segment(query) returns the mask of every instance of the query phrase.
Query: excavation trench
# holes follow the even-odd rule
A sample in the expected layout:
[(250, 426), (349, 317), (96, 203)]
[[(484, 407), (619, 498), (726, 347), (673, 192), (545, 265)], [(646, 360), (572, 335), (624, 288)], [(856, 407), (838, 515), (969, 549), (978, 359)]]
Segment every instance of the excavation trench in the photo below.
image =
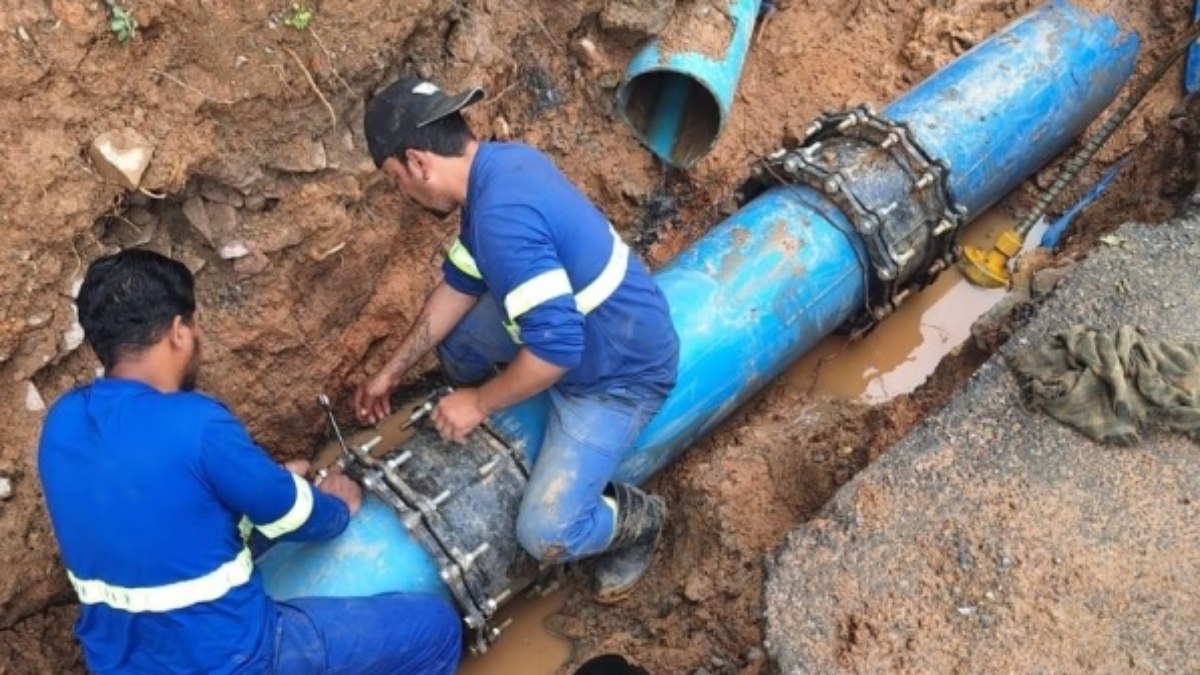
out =
[[(7, 388), (0, 411), (0, 476), (12, 483), (12, 497), (0, 505), (0, 562), (15, 572), (0, 582), (0, 674), (83, 672), (70, 627), (77, 616), (37, 486), (34, 452), (46, 404), (95, 375), (97, 362), (78, 342), (69, 297), (85, 263), (120, 246), (160, 247), (195, 268), (207, 339), (202, 387), (230, 404), (260, 444), (279, 460), (308, 456), (327, 430), (313, 399), (322, 390), (334, 397), (343, 420), (350, 390), (385, 359), (436, 277), (436, 257), (456, 225), (427, 218), (397, 197), (366, 158), (358, 123), (363, 95), (402, 71), (419, 70), (449, 84), (482, 83), (493, 97), (471, 112), (471, 123), (484, 138), (514, 138), (544, 148), (632, 241), (635, 222), (654, 222), (645, 257), (658, 268), (723, 218), (719, 211), (752, 162), (802, 132), (823, 107), (892, 99), (1036, 2), (965, 0), (950, 4), (814, 2), (781, 10), (758, 36), (747, 58), (734, 115), (713, 152), (669, 186), (671, 209), (659, 209), (664, 174), (611, 112), (613, 87), (632, 50), (587, 2), (531, 2), (519, 12), (491, 1), (399, 3), (369, 0), (351, 14), (318, 7), (311, 34), (283, 27), (279, 4), (134, 3), (145, 33), (126, 46), (108, 40), (100, 13), (66, 3), (17, 2), (0, 67), (0, 125), (11, 153), (0, 179), (4, 200), (0, 276), (0, 373)], [(672, 516), (658, 561), (636, 596), (617, 608), (591, 604), (586, 564), (570, 570), (558, 594), (508, 607), (520, 616), (489, 658), (568, 674), (595, 657), (621, 653), (656, 675), (704, 670), (715, 675), (769, 672), (762, 635), (762, 560), (790, 531), (817, 514), (835, 491), (951, 395), (985, 354), (970, 345), (942, 360), (990, 296), (980, 297), (955, 283), (952, 270), (861, 342), (846, 346), (832, 338), (697, 444), (651, 483), (671, 504)], [(1162, 219), (1192, 182), (1191, 151), (1181, 139), (1194, 134), (1196, 114), (1186, 110), (1164, 125), (1180, 96), (1165, 84), (1101, 157), (1084, 183), (1130, 148), (1135, 158), (1104, 200), (1067, 234), (1066, 257), (1085, 254), (1117, 221)], [(144, 186), (169, 198), (159, 201), (100, 181), (82, 151), (98, 132), (134, 125), (157, 146)], [(1181, 3), (1132, 3), (1128, 20), (1145, 35), (1151, 56), (1188, 17)], [(194, 197), (216, 206), (212, 241), (183, 212)], [(335, 122), (283, 45), (295, 52), (337, 114)], [(464, 668), (500, 673), (505, 666), (482, 660)], [(1028, 205), (1028, 186), (1012, 197), (1012, 211)], [(575, 48), (585, 36), (596, 52)]]

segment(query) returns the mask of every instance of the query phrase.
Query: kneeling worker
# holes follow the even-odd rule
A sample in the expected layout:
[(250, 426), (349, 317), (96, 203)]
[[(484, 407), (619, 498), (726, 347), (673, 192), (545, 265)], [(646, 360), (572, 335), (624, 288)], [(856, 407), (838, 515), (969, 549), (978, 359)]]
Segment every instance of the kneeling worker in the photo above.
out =
[(307, 598), (275, 603), (266, 595), (247, 544), (251, 531), (270, 540), (325, 540), (339, 535), (362, 502), (359, 487), (343, 474), (331, 473), (316, 489), (302, 478), (304, 461), (285, 468), (268, 459), (225, 405), (192, 390), (199, 362), (199, 336), (193, 278), (183, 264), (148, 251), (129, 250), (97, 260), (89, 268), (77, 299), (80, 322), (107, 375), (62, 396), (48, 413), (39, 445), (39, 471), (50, 516), (68, 574), (82, 606), (75, 629), (89, 669), (98, 673), (422, 673), (448, 675), (456, 669), (462, 646), (460, 619), (449, 603), (433, 596), (392, 594), (363, 598)]
[(443, 265), (444, 280), (433, 289), (414, 325), (388, 363), (356, 392), (356, 407), (362, 420), (376, 422), (391, 411), (389, 397), (408, 370), (436, 346), (446, 375), (466, 386), (441, 399), (431, 417), (442, 437), (459, 442), (493, 412), (548, 390), (551, 407), (547, 430), (518, 514), (515, 536), (527, 551), (543, 562), (560, 563), (600, 555), (596, 565), (597, 598), (604, 602), (624, 598), (649, 566), (667, 512), (662, 499), (612, 479), (622, 459), (675, 385), (679, 344), (665, 297), (643, 264), (614, 231), (605, 217), (539, 150), (520, 144), (479, 143), (459, 111), (482, 97), (478, 88), (451, 97), (430, 82), (408, 77), (390, 85), (367, 104), (364, 126), (371, 157), (405, 195), (441, 218), (461, 209), (461, 230)]

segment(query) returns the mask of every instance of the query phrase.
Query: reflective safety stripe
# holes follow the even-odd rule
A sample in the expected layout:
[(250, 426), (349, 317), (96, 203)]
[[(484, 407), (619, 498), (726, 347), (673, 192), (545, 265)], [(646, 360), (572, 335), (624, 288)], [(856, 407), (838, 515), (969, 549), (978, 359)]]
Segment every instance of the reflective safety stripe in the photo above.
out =
[(307, 521), (312, 512), (314, 504), (314, 499), (311, 486), (304, 480), (295, 474), (290, 474), (296, 489), (296, 497), (289, 511), (274, 522), (263, 525), (258, 525), (257, 529), (266, 537), (274, 539), (298, 529)]
[(68, 570), (68, 577), (82, 604), (104, 604), (114, 608), (134, 613), (151, 612), (167, 612), (218, 599), (250, 579), (254, 566), (249, 548), (243, 548), (237, 557), (204, 576), (160, 586), (133, 588), (111, 585), (99, 580), (81, 580)]
[(447, 256), (449, 260), (458, 270), (475, 279), (482, 279), (482, 276), (473, 257), (459, 238), (455, 238), (454, 243), (447, 248)]
[[(518, 286), (505, 297), (504, 303), (508, 319), (503, 325), (515, 343), (520, 344), (520, 329), (516, 322), (517, 318), (542, 303), (559, 296), (571, 293), (572, 289), (564, 269), (556, 269), (538, 275)], [(601, 273), (583, 289), (575, 294), (576, 308), (586, 316), (606, 301), (619, 287), (627, 273), (630, 249), (610, 225), (613, 242), (613, 248), (609, 259)]]
[(248, 517), (243, 516), (238, 523), (239, 536), (243, 542), (249, 542), (254, 525)]
[(565, 295), (571, 295), (573, 290), (565, 270), (559, 268), (542, 273), (524, 282), (507, 294), (504, 300), (506, 312), (510, 320), (514, 320), (540, 304), (554, 298)]
[(630, 250), (627, 244), (621, 240), (619, 235), (610, 227), (613, 239), (613, 250), (609, 260), (605, 267), (597, 277), (576, 295), (576, 300), (579, 311), (586, 315), (598, 307), (616, 291), (624, 279), (627, 271), (630, 254)]

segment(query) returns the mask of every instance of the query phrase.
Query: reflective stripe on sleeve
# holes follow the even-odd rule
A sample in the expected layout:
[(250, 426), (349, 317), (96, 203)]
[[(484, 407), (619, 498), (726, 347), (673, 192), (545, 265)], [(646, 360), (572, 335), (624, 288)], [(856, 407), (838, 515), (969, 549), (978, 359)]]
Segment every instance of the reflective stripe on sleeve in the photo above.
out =
[(159, 586), (131, 588), (108, 584), (100, 580), (81, 580), (68, 570), (68, 578), (82, 604), (104, 604), (116, 609), (134, 613), (151, 612), (167, 612), (219, 599), (231, 590), (245, 583), (250, 579), (254, 566), (249, 548), (243, 548), (237, 557), (204, 576)]
[(576, 295), (576, 301), (579, 311), (586, 315), (598, 307), (616, 291), (624, 279), (627, 271), (630, 252), (628, 245), (623, 241), (615, 231), (611, 229), (613, 240), (613, 249), (608, 262), (598, 277), (590, 283)]
[(264, 525), (256, 525), (257, 529), (267, 538), (274, 539), (298, 529), (307, 521), (312, 512), (314, 504), (314, 499), (311, 486), (304, 480), (294, 474), (289, 474), (295, 483), (296, 495), (294, 501), (290, 509), (281, 517), (275, 521)]
[(447, 256), (452, 265), (460, 271), (468, 276), (478, 280), (482, 280), (482, 276), (473, 257), (458, 237), (454, 241), (447, 250)]
[(510, 320), (514, 320), (539, 305), (551, 299), (565, 295), (571, 295), (573, 290), (565, 270), (558, 268), (537, 275), (519, 285), (506, 295), (504, 300), (505, 310)]

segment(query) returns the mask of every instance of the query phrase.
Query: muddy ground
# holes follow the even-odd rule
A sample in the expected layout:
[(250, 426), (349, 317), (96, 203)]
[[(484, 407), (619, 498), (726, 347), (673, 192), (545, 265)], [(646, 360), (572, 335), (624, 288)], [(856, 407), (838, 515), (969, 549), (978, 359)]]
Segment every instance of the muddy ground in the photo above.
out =
[[(79, 342), (70, 297), (88, 260), (119, 247), (146, 246), (180, 257), (196, 271), (206, 333), (203, 387), (229, 402), (262, 444), (281, 460), (309, 454), (324, 432), (314, 394), (326, 390), (344, 406), (352, 387), (383, 360), (435, 278), (437, 256), (457, 225), (432, 219), (403, 202), (367, 160), (360, 125), (363, 96), (404, 72), (417, 71), (451, 86), (481, 83), (490, 96), (469, 114), (480, 136), (519, 139), (547, 150), (656, 266), (721, 219), (749, 162), (792, 138), (824, 107), (887, 102), (1035, 3), (1028, 0), (929, 0), (925, 2), (792, 0), (762, 28), (747, 60), (732, 117), (716, 150), (686, 174), (662, 169), (619, 122), (612, 109), (613, 89), (636, 41), (654, 29), (638, 17), (688, 11), (691, 0), (625, 0), (547, 0), (430, 0), (317, 3), (308, 29), (288, 27), (291, 2), (185, 0), (125, 3), (141, 26), (135, 39), (119, 45), (106, 30), (102, 3), (59, 0), (15, 0), (0, 17), (0, 137), (6, 156), (0, 170), (0, 476), (10, 481), (14, 493), (0, 507), (0, 651), (0, 673), (70, 672), (81, 667), (68, 631), (74, 610), (38, 493), (33, 454), (44, 405), (94, 374), (97, 361)], [(969, 352), (946, 363), (930, 387), (877, 408), (834, 406), (775, 386), (657, 480), (674, 514), (661, 560), (636, 600), (618, 609), (597, 609), (580, 594), (557, 624), (580, 641), (578, 657), (619, 650), (656, 672), (755, 672), (769, 669), (761, 652), (762, 559), (795, 524), (817, 511), (835, 490), (947, 397), (983, 357)], [(1180, 101), (1174, 73), (1100, 157), (1089, 178), (1127, 149), (1138, 154), (1111, 192), (1069, 236), (1066, 255), (1083, 255), (1097, 236), (1118, 221), (1164, 217), (1194, 180), (1190, 154), (1183, 151), (1189, 118), (1170, 114)], [(127, 126), (138, 129), (156, 148), (141, 192), (131, 193), (100, 178), (84, 150), (99, 133)], [(1150, 0), (1121, 11), (1157, 54), (1185, 24), (1190, 2)], [(250, 254), (226, 261), (217, 251), (237, 242)], [(1053, 176), (1046, 171), (1025, 188), (1025, 197)], [(578, 47), (585, 36), (597, 46), (595, 53)]]

